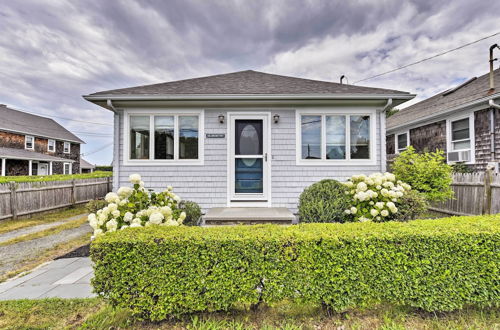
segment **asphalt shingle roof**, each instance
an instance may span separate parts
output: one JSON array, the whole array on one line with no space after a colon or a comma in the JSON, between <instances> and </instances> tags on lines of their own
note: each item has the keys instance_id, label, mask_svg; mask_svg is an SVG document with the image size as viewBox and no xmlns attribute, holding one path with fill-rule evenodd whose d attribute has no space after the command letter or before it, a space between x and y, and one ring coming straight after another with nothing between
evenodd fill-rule
<instances>
[{"instance_id":1,"label":"asphalt shingle roof","mask_svg":"<svg viewBox=\"0 0 500 330\"><path fill-rule=\"evenodd\" d=\"M68 162L74 162L74 160L63 158L56 157L49 155L23 149L0 147L0 158L24 159L33 160L47 161Z\"/></svg>"},{"instance_id":2,"label":"asphalt shingle roof","mask_svg":"<svg viewBox=\"0 0 500 330\"><path fill-rule=\"evenodd\" d=\"M494 70L494 78L496 89L491 93L489 86L489 73L481 76L467 84L450 93L443 92L403 109L387 119L387 129L389 129L413 123L421 119L442 115L451 109L486 97L492 95L500 93L500 69Z\"/></svg>"},{"instance_id":3,"label":"asphalt shingle roof","mask_svg":"<svg viewBox=\"0 0 500 330\"><path fill-rule=\"evenodd\" d=\"M9 108L6 105L0 104L0 130L15 132L54 139L74 142L79 143L86 143L52 119L45 117L32 114Z\"/></svg>"},{"instance_id":4,"label":"asphalt shingle roof","mask_svg":"<svg viewBox=\"0 0 500 330\"><path fill-rule=\"evenodd\" d=\"M95 167L96 166L88 162L82 158L80 158L80 168L90 169L94 169Z\"/></svg>"},{"instance_id":5,"label":"asphalt shingle roof","mask_svg":"<svg viewBox=\"0 0 500 330\"><path fill-rule=\"evenodd\" d=\"M158 95L181 94L222 95L253 94L290 95L303 94L365 94L396 95L400 94L406 96L410 95L409 93L395 90L359 86L323 81L291 77L248 70L237 72L210 76L163 83L119 89L97 92L89 96L110 95Z\"/></svg>"}]
</instances>

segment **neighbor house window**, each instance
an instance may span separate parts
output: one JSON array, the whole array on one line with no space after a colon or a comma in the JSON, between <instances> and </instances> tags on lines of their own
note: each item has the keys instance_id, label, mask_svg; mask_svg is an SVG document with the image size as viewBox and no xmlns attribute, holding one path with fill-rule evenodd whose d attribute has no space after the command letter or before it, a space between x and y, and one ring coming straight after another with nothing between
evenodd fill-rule
<instances>
[{"instance_id":1,"label":"neighbor house window","mask_svg":"<svg viewBox=\"0 0 500 330\"><path fill-rule=\"evenodd\" d=\"M63 151L65 153L70 153L70 149L71 145L70 142L64 142Z\"/></svg>"},{"instance_id":2,"label":"neighbor house window","mask_svg":"<svg viewBox=\"0 0 500 330\"><path fill-rule=\"evenodd\" d=\"M471 146L470 122L468 117L460 120L452 121L451 124L451 147L452 151L470 150Z\"/></svg>"},{"instance_id":3,"label":"neighbor house window","mask_svg":"<svg viewBox=\"0 0 500 330\"><path fill-rule=\"evenodd\" d=\"M51 152L55 152L55 140L51 139L49 139L48 142L48 151Z\"/></svg>"},{"instance_id":4,"label":"neighbor house window","mask_svg":"<svg viewBox=\"0 0 500 330\"><path fill-rule=\"evenodd\" d=\"M396 135L397 151L397 153L404 152L402 151L406 150L409 145L409 136L408 132L404 132L406 133L398 134Z\"/></svg>"},{"instance_id":5,"label":"neighbor house window","mask_svg":"<svg viewBox=\"0 0 500 330\"><path fill-rule=\"evenodd\" d=\"M34 148L34 137L32 136L25 136L25 149L28 149L33 150Z\"/></svg>"},{"instance_id":6,"label":"neighbor house window","mask_svg":"<svg viewBox=\"0 0 500 330\"><path fill-rule=\"evenodd\" d=\"M62 173L67 174L72 174L71 171L71 163L63 163L63 170L64 172Z\"/></svg>"},{"instance_id":7,"label":"neighbor house window","mask_svg":"<svg viewBox=\"0 0 500 330\"><path fill-rule=\"evenodd\" d=\"M168 162L179 160L200 160L200 132L201 124L200 115L188 114L162 114L140 115L130 114L129 119L129 134L130 160L160 160Z\"/></svg>"},{"instance_id":8,"label":"neighbor house window","mask_svg":"<svg viewBox=\"0 0 500 330\"><path fill-rule=\"evenodd\" d=\"M314 160L320 161L357 160L367 160L371 159L371 136L372 132L370 115L348 115L326 114L301 114L299 119L300 125L300 145L301 153L300 158L305 164Z\"/></svg>"}]
</instances>

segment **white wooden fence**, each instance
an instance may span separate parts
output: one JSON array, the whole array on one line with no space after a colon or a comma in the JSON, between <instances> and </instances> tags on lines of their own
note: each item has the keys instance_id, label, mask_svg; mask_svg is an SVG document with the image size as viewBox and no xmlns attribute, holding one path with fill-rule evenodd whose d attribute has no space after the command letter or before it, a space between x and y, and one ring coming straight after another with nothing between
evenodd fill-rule
<instances>
[{"instance_id":1,"label":"white wooden fence","mask_svg":"<svg viewBox=\"0 0 500 330\"><path fill-rule=\"evenodd\" d=\"M489 171L479 173L458 173L453 175L453 179L452 188L455 194L452 199L434 205L431 209L432 210L452 215L469 215L492 214L500 213L500 174Z\"/></svg>"},{"instance_id":2,"label":"white wooden fence","mask_svg":"<svg viewBox=\"0 0 500 330\"><path fill-rule=\"evenodd\" d=\"M0 220L10 218L16 219L19 216L23 216L87 202L90 200L104 197L112 188L112 180L109 176L102 178L77 179L62 181L31 182L19 183L13 182L0 184Z\"/></svg>"}]
</instances>

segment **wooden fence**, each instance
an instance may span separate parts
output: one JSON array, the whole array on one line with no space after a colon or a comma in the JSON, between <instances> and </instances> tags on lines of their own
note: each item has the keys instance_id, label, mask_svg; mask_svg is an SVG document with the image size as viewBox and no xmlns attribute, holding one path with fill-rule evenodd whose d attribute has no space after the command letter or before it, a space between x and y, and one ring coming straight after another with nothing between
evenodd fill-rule
<instances>
[{"instance_id":1,"label":"wooden fence","mask_svg":"<svg viewBox=\"0 0 500 330\"><path fill-rule=\"evenodd\" d=\"M453 179L452 188L455 194L454 198L434 205L431 209L432 210L453 215L470 215L491 214L500 213L500 175L489 170L481 173L457 173L453 175Z\"/></svg>"},{"instance_id":2,"label":"wooden fence","mask_svg":"<svg viewBox=\"0 0 500 330\"><path fill-rule=\"evenodd\" d=\"M90 200L104 197L112 188L112 180L109 176L102 178L76 179L71 180L61 181L31 182L18 183L14 182L0 184L0 220L10 218L16 219L18 217L83 203L87 202Z\"/></svg>"}]
</instances>

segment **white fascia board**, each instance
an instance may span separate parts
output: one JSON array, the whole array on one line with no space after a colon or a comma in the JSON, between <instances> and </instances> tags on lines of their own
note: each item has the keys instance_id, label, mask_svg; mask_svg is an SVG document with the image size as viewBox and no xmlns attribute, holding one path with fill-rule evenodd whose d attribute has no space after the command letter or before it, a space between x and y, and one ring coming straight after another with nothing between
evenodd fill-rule
<instances>
[{"instance_id":1,"label":"white fascia board","mask_svg":"<svg viewBox=\"0 0 500 330\"><path fill-rule=\"evenodd\" d=\"M39 138L50 139L58 141L64 141L71 142L77 144L86 144L83 140L81 141L71 140L67 139L63 139L59 137L50 136L46 135L40 135L34 134L30 132L18 130L11 130L7 128L0 128L0 131L4 131L10 133L16 133L20 135L26 135L35 137Z\"/></svg>"},{"instance_id":2,"label":"white fascia board","mask_svg":"<svg viewBox=\"0 0 500 330\"><path fill-rule=\"evenodd\" d=\"M306 99L315 100L340 100L345 99L358 100L379 100L392 98L395 99L408 100L412 99L417 95L413 94L339 94L255 94L173 94L151 95L116 95L110 94L108 95L84 95L83 98L89 101L105 101L109 100L126 101L157 100L247 100L251 99L260 100L302 100Z\"/></svg>"},{"instance_id":3,"label":"white fascia board","mask_svg":"<svg viewBox=\"0 0 500 330\"><path fill-rule=\"evenodd\" d=\"M76 162L75 160L58 158L56 159L49 159L39 158L35 156L33 157L14 156L4 155L0 155L0 159L2 159L4 158L8 160L10 159L23 160L44 161L42 162L65 162L72 163Z\"/></svg>"},{"instance_id":4,"label":"white fascia board","mask_svg":"<svg viewBox=\"0 0 500 330\"><path fill-rule=\"evenodd\" d=\"M489 96L467 103L454 107L448 109L444 112L442 112L432 115L420 118L418 120L410 122L389 128L386 129L387 134L392 134L396 132L405 129L423 126L423 125L432 123L438 120L446 119L447 116L452 113L469 110L473 112L489 108L489 100L493 99L500 98L500 93Z\"/></svg>"}]
</instances>

